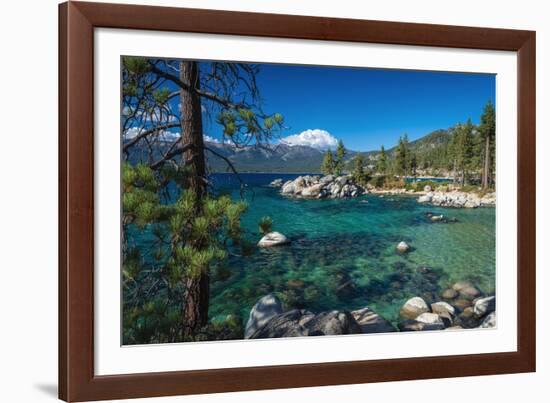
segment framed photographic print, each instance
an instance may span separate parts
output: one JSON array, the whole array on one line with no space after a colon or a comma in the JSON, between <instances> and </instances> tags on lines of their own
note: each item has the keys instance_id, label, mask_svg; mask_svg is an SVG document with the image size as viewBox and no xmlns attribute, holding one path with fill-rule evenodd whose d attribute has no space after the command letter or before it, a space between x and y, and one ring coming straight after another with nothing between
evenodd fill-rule
<instances>
[{"instance_id":1,"label":"framed photographic print","mask_svg":"<svg viewBox=\"0 0 550 403\"><path fill-rule=\"evenodd\" d=\"M59 212L59 398L78 401L526 372L535 371L535 32L525 31L141 6L69 2L60 5Z\"/></svg>"}]
</instances>

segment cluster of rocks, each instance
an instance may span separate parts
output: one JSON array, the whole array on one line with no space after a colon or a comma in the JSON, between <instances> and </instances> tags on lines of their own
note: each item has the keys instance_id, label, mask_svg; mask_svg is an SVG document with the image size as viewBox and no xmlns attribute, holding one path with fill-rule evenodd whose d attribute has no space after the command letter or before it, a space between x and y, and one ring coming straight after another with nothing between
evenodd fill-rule
<instances>
[{"instance_id":1,"label":"cluster of rocks","mask_svg":"<svg viewBox=\"0 0 550 403\"><path fill-rule=\"evenodd\" d=\"M429 304L421 297L414 297L405 302L399 312L400 320L397 327L367 307L353 311L341 310L334 310L317 313L304 309L285 310L281 301L275 294L271 293L259 299L250 312L244 333L246 339L356 334L383 333L402 331L451 330L479 328L492 328L496 326L495 295L485 295L476 287L468 282L458 282L442 293L441 300Z\"/></svg>"},{"instance_id":2,"label":"cluster of rocks","mask_svg":"<svg viewBox=\"0 0 550 403\"><path fill-rule=\"evenodd\" d=\"M495 206L496 202L496 193L489 193L482 196L475 193L469 193L457 191L447 192L431 191L426 194L419 197L418 200L419 203L427 203L436 206L462 208L475 208L483 206Z\"/></svg>"},{"instance_id":3,"label":"cluster of rocks","mask_svg":"<svg viewBox=\"0 0 550 403\"><path fill-rule=\"evenodd\" d=\"M398 325L399 331L446 330L455 330L477 328L491 328L496 326L496 300L494 295L486 296L476 287L469 282L458 282L442 293L441 300L430 304L420 297L414 297L408 300L402 307L400 311L400 316L402 320Z\"/></svg>"},{"instance_id":4,"label":"cluster of rocks","mask_svg":"<svg viewBox=\"0 0 550 403\"><path fill-rule=\"evenodd\" d=\"M398 331L393 325L367 307L356 311L336 310L323 312L316 314L304 309L293 309L285 312L281 301L273 294L268 294L260 299L251 310L245 329L245 338L250 339L333 335L391 332Z\"/></svg>"},{"instance_id":5,"label":"cluster of rocks","mask_svg":"<svg viewBox=\"0 0 550 403\"><path fill-rule=\"evenodd\" d=\"M269 186L281 188L281 194L294 197L311 198L321 199L326 198L350 198L359 196L365 192L365 189L355 183L351 175L337 176L333 175L319 176L304 175L283 183L281 179L275 179Z\"/></svg>"}]
</instances>

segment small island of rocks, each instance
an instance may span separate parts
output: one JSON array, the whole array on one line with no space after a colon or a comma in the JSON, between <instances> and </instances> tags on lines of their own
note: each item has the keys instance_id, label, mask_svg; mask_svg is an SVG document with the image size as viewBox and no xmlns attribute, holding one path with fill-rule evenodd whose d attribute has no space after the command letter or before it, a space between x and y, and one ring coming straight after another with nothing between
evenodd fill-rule
<instances>
[{"instance_id":1,"label":"small island of rocks","mask_svg":"<svg viewBox=\"0 0 550 403\"><path fill-rule=\"evenodd\" d=\"M320 199L353 198L368 194L387 195L404 195L418 197L418 202L440 207L471 208L495 206L496 202L496 192L483 192L479 189L474 187L466 190L450 183L438 185L430 181L424 181L408 183L398 178L390 182L385 177L384 180L374 180L366 183L357 181L352 174L347 175L307 175L299 176L293 180L284 181L280 178L274 180L270 183L270 187L280 188L281 195L289 197L309 199ZM376 186L370 182L378 183L383 186Z\"/></svg>"}]
</instances>

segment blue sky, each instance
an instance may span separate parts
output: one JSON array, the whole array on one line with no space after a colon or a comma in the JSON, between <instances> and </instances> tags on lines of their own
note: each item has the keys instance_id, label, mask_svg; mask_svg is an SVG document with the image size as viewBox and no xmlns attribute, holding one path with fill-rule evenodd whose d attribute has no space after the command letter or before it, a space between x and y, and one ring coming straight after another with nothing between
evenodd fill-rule
<instances>
[{"instance_id":1,"label":"blue sky","mask_svg":"<svg viewBox=\"0 0 550 403\"><path fill-rule=\"evenodd\" d=\"M283 137L306 132L310 135L290 138L306 142L318 135L327 136L325 132L343 141L347 149L362 151L377 149L383 144L387 148L394 146L400 135L407 133L411 141L437 129L447 128L471 118L474 123L478 123L484 105L489 100L495 103L495 75L481 74L391 70L279 65L263 65L257 78L265 112L278 112L283 115L288 128L282 133ZM214 138L221 138L221 128L214 123L205 122L204 133Z\"/></svg>"}]
</instances>

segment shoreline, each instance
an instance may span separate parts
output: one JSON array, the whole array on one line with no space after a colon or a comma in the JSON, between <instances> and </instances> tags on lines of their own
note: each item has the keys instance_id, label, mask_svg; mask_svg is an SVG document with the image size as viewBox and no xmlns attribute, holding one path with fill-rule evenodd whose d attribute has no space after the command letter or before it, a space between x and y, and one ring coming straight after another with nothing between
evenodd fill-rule
<instances>
[{"instance_id":1,"label":"shoreline","mask_svg":"<svg viewBox=\"0 0 550 403\"><path fill-rule=\"evenodd\" d=\"M460 187L456 185L447 183L441 184L428 180L422 180L412 183L406 183L402 180L391 176L375 177L365 181L358 181L351 175L302 175L286 181L281 178L277 178L271 181L268 186L279 189L282 196L300 199L343 199L354 198L370 194L381 195L400 195L418 197L417 202L443 207L466 208L487 207L496 206L496 191L485 191L478 187Z\"/></svg>"}]
</instances>

